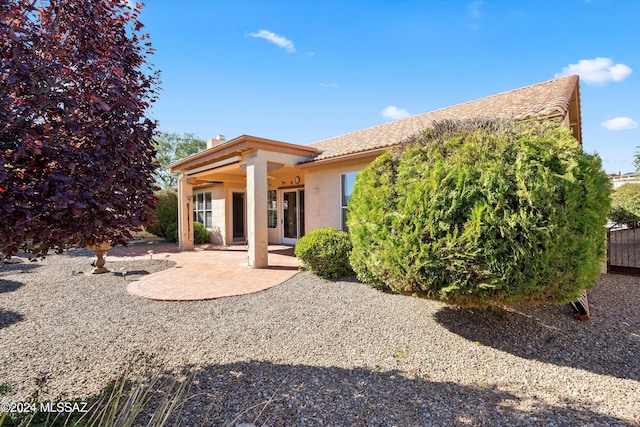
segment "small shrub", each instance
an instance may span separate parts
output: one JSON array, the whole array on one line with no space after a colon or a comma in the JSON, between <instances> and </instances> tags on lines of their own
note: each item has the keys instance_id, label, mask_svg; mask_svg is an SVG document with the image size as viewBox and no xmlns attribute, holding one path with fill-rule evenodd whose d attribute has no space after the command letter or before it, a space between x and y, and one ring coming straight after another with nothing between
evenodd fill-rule
<instances>
[{"instance_id":1,"label":"small shrub","mask_svg":"<svg viewBox=\"0 0 640 427\"><path fill-rule=\"evenodd\" d=\"M197 244L209 243L209 233L208 231L202 223L198 222L194 222L193 226L194 230L194 243Z\"/></svg>"},{"instance_id":2,"label":"small shrub","mask_svg":"<svg viewBox=\"0 0 640 427\"><path fill-rule=\"evenodd\" d=\"M148 232L157 236L166 238L166 231L169 224L176 223L177 225L178 217L178 198L176 192L168 190L163 190L155 192L157 203L155 211L155 218L153 222L145 225L145 230Z\"/></svg>"},{"instance_id":3,"label":"small shrub","mask_svg":"<svg viewBox=\"0 0 640 427\"><path fill-rule=\"evenodd\" d=\"M322 277L331 279L335 279L353 274L352 270L349 263L349 257L352 247L347 233L333 228L323 228L311 232L302 237L295 246L295 254L304 264L309 270Z\"/></svg>"},{"instance_id":4,"label":"small shrub","mask_svg":"<svg viewBox=\"0 0 640 427\"><path fill-rule=\"evenodd\" d=\"M173 243L177 243L178 241L178 228L177 223L171 223L166 227L165 234L165 239L169 242Z\"/></svg>"}]
</instances>

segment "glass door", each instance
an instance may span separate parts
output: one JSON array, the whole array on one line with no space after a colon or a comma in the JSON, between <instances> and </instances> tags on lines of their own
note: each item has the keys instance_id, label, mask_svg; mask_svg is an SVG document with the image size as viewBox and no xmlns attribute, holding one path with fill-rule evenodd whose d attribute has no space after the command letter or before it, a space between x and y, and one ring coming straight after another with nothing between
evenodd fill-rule
<instances>
[{"instance_id":1,"label":"glass door","mask_svg":"<svg viewBox=\"0 0 640 427\"><path fill-rule=\"evenodd\" d=\"M246 241L245 224L246 219L245 210L245 193L237 192L232 192L232 221L233 241Z\"/></svg>"},{"instance_id":2,"label":"glass door","mask_svg":"<svg viewBox=\"0 0 640 427\"><path fill-rule=\"evenodd\" d=\"M299 238L304 235L304 190L299 190L284 190L282 193L282 208L283 210L281 223L282 225L282 244L295 244Z\"/></svg>"},{"instance_id":3,"label":"glass door","mask_svg":"<svg viewBox=\"0 0 640 427\"><path fill-rule=\"evenodd\" d=\"M297 195L297 191L283 191L283 213L282 217L283 227L283 243L288 244L294 244L297 242L298 234L298 222Z\"/></svg>"}]
</instances>

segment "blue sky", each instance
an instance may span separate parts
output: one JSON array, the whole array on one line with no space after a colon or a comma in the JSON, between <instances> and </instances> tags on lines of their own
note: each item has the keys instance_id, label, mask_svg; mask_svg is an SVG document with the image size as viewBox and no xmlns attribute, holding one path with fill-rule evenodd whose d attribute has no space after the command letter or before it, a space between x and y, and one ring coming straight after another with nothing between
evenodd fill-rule
<instances>
[{"instance_id":1,"label":"blue sky","mask_svg":"<svg viewBox=\"0 0 640 427\"><path fill-rule=\"evenodd\" d=\"M162 73L162 91L152 113L162 132L193 133L205 140L223 133L228 139L247 134L299 144L304 144L375 125L409 114L417 114L544 81L565 73L580 74L584 150L601 154L605 171L612 173L633 171L633 156L640 144L640 32L639 28L640 0L619 0L349 1L148 0L141 17L157 53L149 58Z\"/></svg>"}]
</instances>

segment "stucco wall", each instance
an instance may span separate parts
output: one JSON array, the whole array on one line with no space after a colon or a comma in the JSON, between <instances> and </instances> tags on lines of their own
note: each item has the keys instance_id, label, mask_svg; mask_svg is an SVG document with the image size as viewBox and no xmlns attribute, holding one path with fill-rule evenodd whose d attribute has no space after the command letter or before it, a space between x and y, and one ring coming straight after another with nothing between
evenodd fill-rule
<instances>
[{"instance_id":1,"label":"stucco wall","mask_svg":"<svg viewBox=\"0 0 640 427\"><path fill-rule=\"evenodd\" d=\"M327 227L334 227L340 229L341 225L341 174L359 171L368 165L375 157L367 158L315 166L304 168L305 182L306 228L307 233L316 229Z\"/></svg>"},{"instance_id":2,"label":"stucco wall","mask_svg":"<svg viewBox=\"0 0 640 427\"><path fill-rule=\"evenodd\" d=\"M277 196L278 204L278 228L268 229L268 241L272 244L281 244L282 228L282 189L305 188L305 232L331 226L339 229L341 225L341 174L345 173L358 172L369 164L376 156L371 156L365 158L326 164L313 165L300 168L288 167L268 173L270 184L269 189L278 190ZM194 187L193 192L197 193L210 191L212 195L212 226L209 230L212 243L229 245L233 243L232 212L232 192L246 192L246 182L242 176L238 176L239 179L221 184ZM300 182L296 183L296 177L300 177Z\"/></svg>"},{"instance_id":3,"label":"stucco wall","mask_svg":"<svg viewBox=\"0 0 640 427\"><path fill-rule=\"evenodd\" d=\"M223 244L226 240L225 213L226 201L224 195L224 185L217 185L211 188L212 194L212 227L210 230L210 242L217 244Z\"/></svg>"}]
</instances>

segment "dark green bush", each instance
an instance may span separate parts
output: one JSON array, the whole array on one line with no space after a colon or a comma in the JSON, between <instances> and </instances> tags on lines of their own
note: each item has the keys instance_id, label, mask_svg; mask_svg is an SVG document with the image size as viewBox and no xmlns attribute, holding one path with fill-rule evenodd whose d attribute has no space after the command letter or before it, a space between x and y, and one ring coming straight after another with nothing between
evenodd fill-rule
<instances>
[{"instance_id":1,"label":"dark green bush","mask_svg":"<svg viewBox=\"0 0 640 427\"><path fill-rule=\"evenodd\" d=\"M209 243L209 233L202 223L195 222L193 223L194 243L197 244ZM165 233L165 239L169 242L173 243L178 242L178 228L177 223L172 223L167 226Z\"/></svg>"},{"instance_id":2,"label":"dark green bush","mask_svg":"<svg viewBox=\"0 0 640 427\"><path fill-rule=\"evenodd\" d=\"M611 198L612 202L610 218L613 222L621 222L627 220L640 220L640 184L635 184L629 183L623 185L612 192Z\"/></svg>"},{"instance_id":3,"label":"dark green bush","mask_svg":"<svg viewBox=\"0 0 640 427\"><path fill-rule=\"evenodd\" d=\"M601 170L601 160L595 155L585 154L569 130L551 122L522 124L486 121L437 123L424 134L381 156L358 174L352 199L349 204L348 225L353 249L350 263L360 279L375 286L457 304L482 306L523 301L564 303L576 299L583 289L594 287L605 252L605 225L610 207L608 177Z\"/></svg>"},{"instance_id":4,"label":"dark green bush","mask_svg":"<svg viewBox=\"0 0 640 427\"><path fill-rule=\"evenodd\" d=\"M155 196L158 199L155 211L155 220L151 223L144 226L146 231L159 237L166 237L166 231L169 224L176 224L176 228L177 230L178 212L178 198L176 192L168 190L156 191Z\"/></svg>"},{"instance_id":5,"label":"dark green bush","mask_svg":"<svg viewBox=\"0 0 640 427\"><path fill-rule=\"evenodd\" d=\"M349 255L352 247L347 233L333 228L323 228L311 232L300 238L295 247L295 254L304 264L309 270L322 277L331 279L335 279L353 274L352 270L349 263Z\"/></svg>"},{"instance_id":6,"label":"dark green bush","mask_svg":"<svg viewBox=\"0 0 640 427\"><path fill-rule=\"evenodd\" d=\"M177 223L170 223L167 227L165 231L165 237L166 241L173 243L179 242L178 241L178 228Z\"/></svg>"},{"instance_id":7,"label":"dark green bush","mask_svg":"<svg viewBox=\"0 0 640 427\"><path fill-rule=\"evenodd\" d=\"M197 244L209 243L209 233L208 231L202 223L198 222L194 222L193 226L194 230L194 243Z\"/></svg>"}]
</instances>

